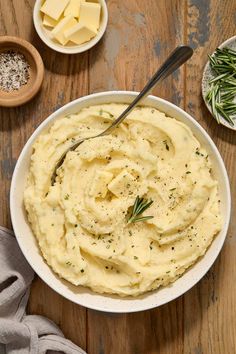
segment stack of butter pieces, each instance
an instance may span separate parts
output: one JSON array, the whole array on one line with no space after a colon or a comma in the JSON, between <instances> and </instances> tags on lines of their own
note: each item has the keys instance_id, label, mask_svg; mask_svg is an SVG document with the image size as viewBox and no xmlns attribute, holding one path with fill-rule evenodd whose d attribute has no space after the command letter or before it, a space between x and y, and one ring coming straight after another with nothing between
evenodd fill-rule
<instances>
[{"instance_id":1,"label":"stack of butter pieces","mask_svg":"<svg viewBox=\"0 0 236 354\"><path fill-rule=\"evenodd\" d=\"M95 37L98 31L100 23L101 7L100 3L88 2L84 0L46 0L40 9L43 15L43 25L51 30L52 38L56 40L65 47L70 41L74 44L80 45L90 40Z\"/></svg>"}]
</instances>

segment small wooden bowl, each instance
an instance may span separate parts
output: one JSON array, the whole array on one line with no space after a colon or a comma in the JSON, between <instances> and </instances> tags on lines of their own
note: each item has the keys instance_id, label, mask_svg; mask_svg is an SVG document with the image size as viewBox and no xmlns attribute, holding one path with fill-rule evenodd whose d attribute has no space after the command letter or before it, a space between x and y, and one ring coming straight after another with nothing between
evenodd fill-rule
<instances>
[{"instance_id":1,"label":"small wooden bowl","mask_svg":"<svg viewBox=\"0 0 236 354\"><path fill-rule=\"evenodd\" d=\"M7 107L14 107L19 106L24 104L33 98L37 94L41 87L43 81L44 73L44 65L41 57L35 47L25 40L17 37L5 36L0 36L0 53L10 50L23 54L30 66L29 71L29 81L18 90L7 92L0 89L0 106Z\"/></svg>"}]
</instances>

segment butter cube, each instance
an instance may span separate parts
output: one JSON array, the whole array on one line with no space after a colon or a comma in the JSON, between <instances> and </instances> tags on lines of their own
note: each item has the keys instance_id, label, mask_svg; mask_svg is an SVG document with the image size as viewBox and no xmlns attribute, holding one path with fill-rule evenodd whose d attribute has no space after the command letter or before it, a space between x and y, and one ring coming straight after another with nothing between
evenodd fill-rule
<instances>
[{"instance_id":1,"label":"butter cube","mask_svg":"<svg viewBox=\"0 0 236 354\"><path fill-rule=\"evenodd\" d=\"M58 21L55 20L49 16L45 14L44 13L43 20L43 25L49 27L55 27L57 25Z\"/></svg>"},{"instance_id":2,"label":"butter cube","mask_svg":"<svg viewBox=\"0 0 236 354\"><path fill-rule=\"evenodd\" d=\"M77 18L79 18L80 8L81 0L70 0L70 1L66 8L64 12L64 16L72 15Z\"/></svg>"},{"instance_id":3,"label":"butter cube","mask_svg":"<svg viewBox=\"0 0 236 354\"><path fill-rule=\"evenodd\" d=\"M70 29L71 27L73 28L77 23L77 22L72 15L69 15L61 20L57 25L51 32L51 33L55 39L63 45L64 45L70 40L66 38L64 34L66 30Z\"/></svg>"},{"instance_id":4,"label":"butter cube","mask_svg":"<svg viewBox=\"0 0 236 354\"><path fill-rule=\"evenodd\" d=\"M116 197L121 197L129 195L132 192L137 188L137 183L135 180L135 179L128 171L124 170L123 170L109 183L108 188Z\"/></svg>"},{"instance_id":5,"label":"butter cube","mask_svg":"<svg viewBox=\"0 0 236 354\"><path fill-rule=\"evenodd\" d=\"M113 174L109 172L103 171L97 171L93 180L92 184L90 188L89 195L92 197L100 197L104 198L105 197L108 190L108 188L107 188L109 183L112 179L113 178Z\"/></svg>"},{"instance_id":6,"label":"butter cube","mask_svg":"<svg viewBox=\"0 0 236 354\"><path fill-rule=\"evenodd\" d=\"M96 36L97 33L95 29L86 25L79 23L78 22L75 26L65 31L64 34L66 39L71 41L79 45L88 41L92 38Z\"/></svg>"},{"instance_id":7,"label":"butter cube","mask_svg":"<svg viewBox=\"0 0 236 354\"><path fill-rule=\"evenodd\" d=\"M100 23L101 5L96 3L82 2L80 8L80 15L79 22L85 24L94 28L98 31Z\"/></svg>"},{"instance_id":8,"label":"butter cube","mask_svg":"<svg viewBox=\"0 0 236 354\"><path fill-rule=\"evenodd\" d=\"M68 4L70 0L46 0L42 7L41 8L41 12L49 16L55 20L58 20L62 14Z\"/></svg>"}]
</instances>

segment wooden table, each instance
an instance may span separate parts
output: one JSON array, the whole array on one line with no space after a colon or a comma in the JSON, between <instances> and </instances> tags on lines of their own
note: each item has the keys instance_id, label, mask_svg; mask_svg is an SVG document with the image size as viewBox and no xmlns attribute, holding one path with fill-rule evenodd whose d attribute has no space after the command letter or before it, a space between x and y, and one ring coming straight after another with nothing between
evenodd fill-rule
<instances>
[{"instance_id":1,"label":"wooden table","mask_svg":"<svg viewBox=\"0 0 236 354\"><path fill-rule=\"evenodd\" d=\"M23 146L36 127L51 113L69 101L90 93L108 90L140 90L150 76L173 48L180 43L189 43L195 50L195 54L186 66L166 81L155 90L156 94L180 106L196 118L214 140L222 155L230 177L234 207L233 215L226 242L219 257L209 272L196 286L183 296L165 306L141 313L117 315L102 313L86 309L69 302L52 290L37 277L33 284L28 309L30 313L45 315L57 323L64 332L67 337L92 354L220 354L236 354L236 243L235 202L236 196L235 133L217 124L208 113L201 98L201 78L203 67L207 59L207 54L212 52L219 43L235 34L236 12L236 0L119 0L108 0L109 16L109 24L105 37L95 48L81 55L67 56L52 51L43 44L35 32L32 21L33 0L0 0L0 35L15 35L27 39L36 46L43 58L46 70L45 79L41 93L30 103L20 108L0 110L0 198L1 202L0 215L0 224L11 228L9 209L9 190L14 166Z\"/></svg>"}]
</instances>

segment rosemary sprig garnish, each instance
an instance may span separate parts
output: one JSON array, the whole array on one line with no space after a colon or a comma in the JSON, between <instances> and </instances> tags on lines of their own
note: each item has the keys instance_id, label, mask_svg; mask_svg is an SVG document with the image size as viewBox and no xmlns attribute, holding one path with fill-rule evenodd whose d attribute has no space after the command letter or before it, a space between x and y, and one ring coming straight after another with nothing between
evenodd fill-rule
<instances>
[{"instance_id":1,"label":"rosemary sprig garnish","mask_svg":"<svg viewBox=\"0 0 236 354\"><path fill-rule=\"evenodd\" d=\"M215 52L212 56L209 56L210 65L213 71L217 75L213 79L209 81L210 88L206 96L206 100L210 103L213 115L216 119L219 124L221 115L230 125L234 126L234 120L236 117L236 104L234 100L236 96L236 51L226 47L222 49L217 48Z\"/></svg>"},{"instance_id":2,"label":"rosemary sprig garnish","mask_svg":"<svg viewBox=\"0 0 236 354\"><path fill-rule=\"evenodd\" d=\"M153 216L141 216L142 213L148 208L152 205L153 201L142 198L141 199L138 195L132 208L132 211L130 216L128 220L128 223L132 223L144 221L148 220L153 218Z\"/></svg>"}]
</instances>

